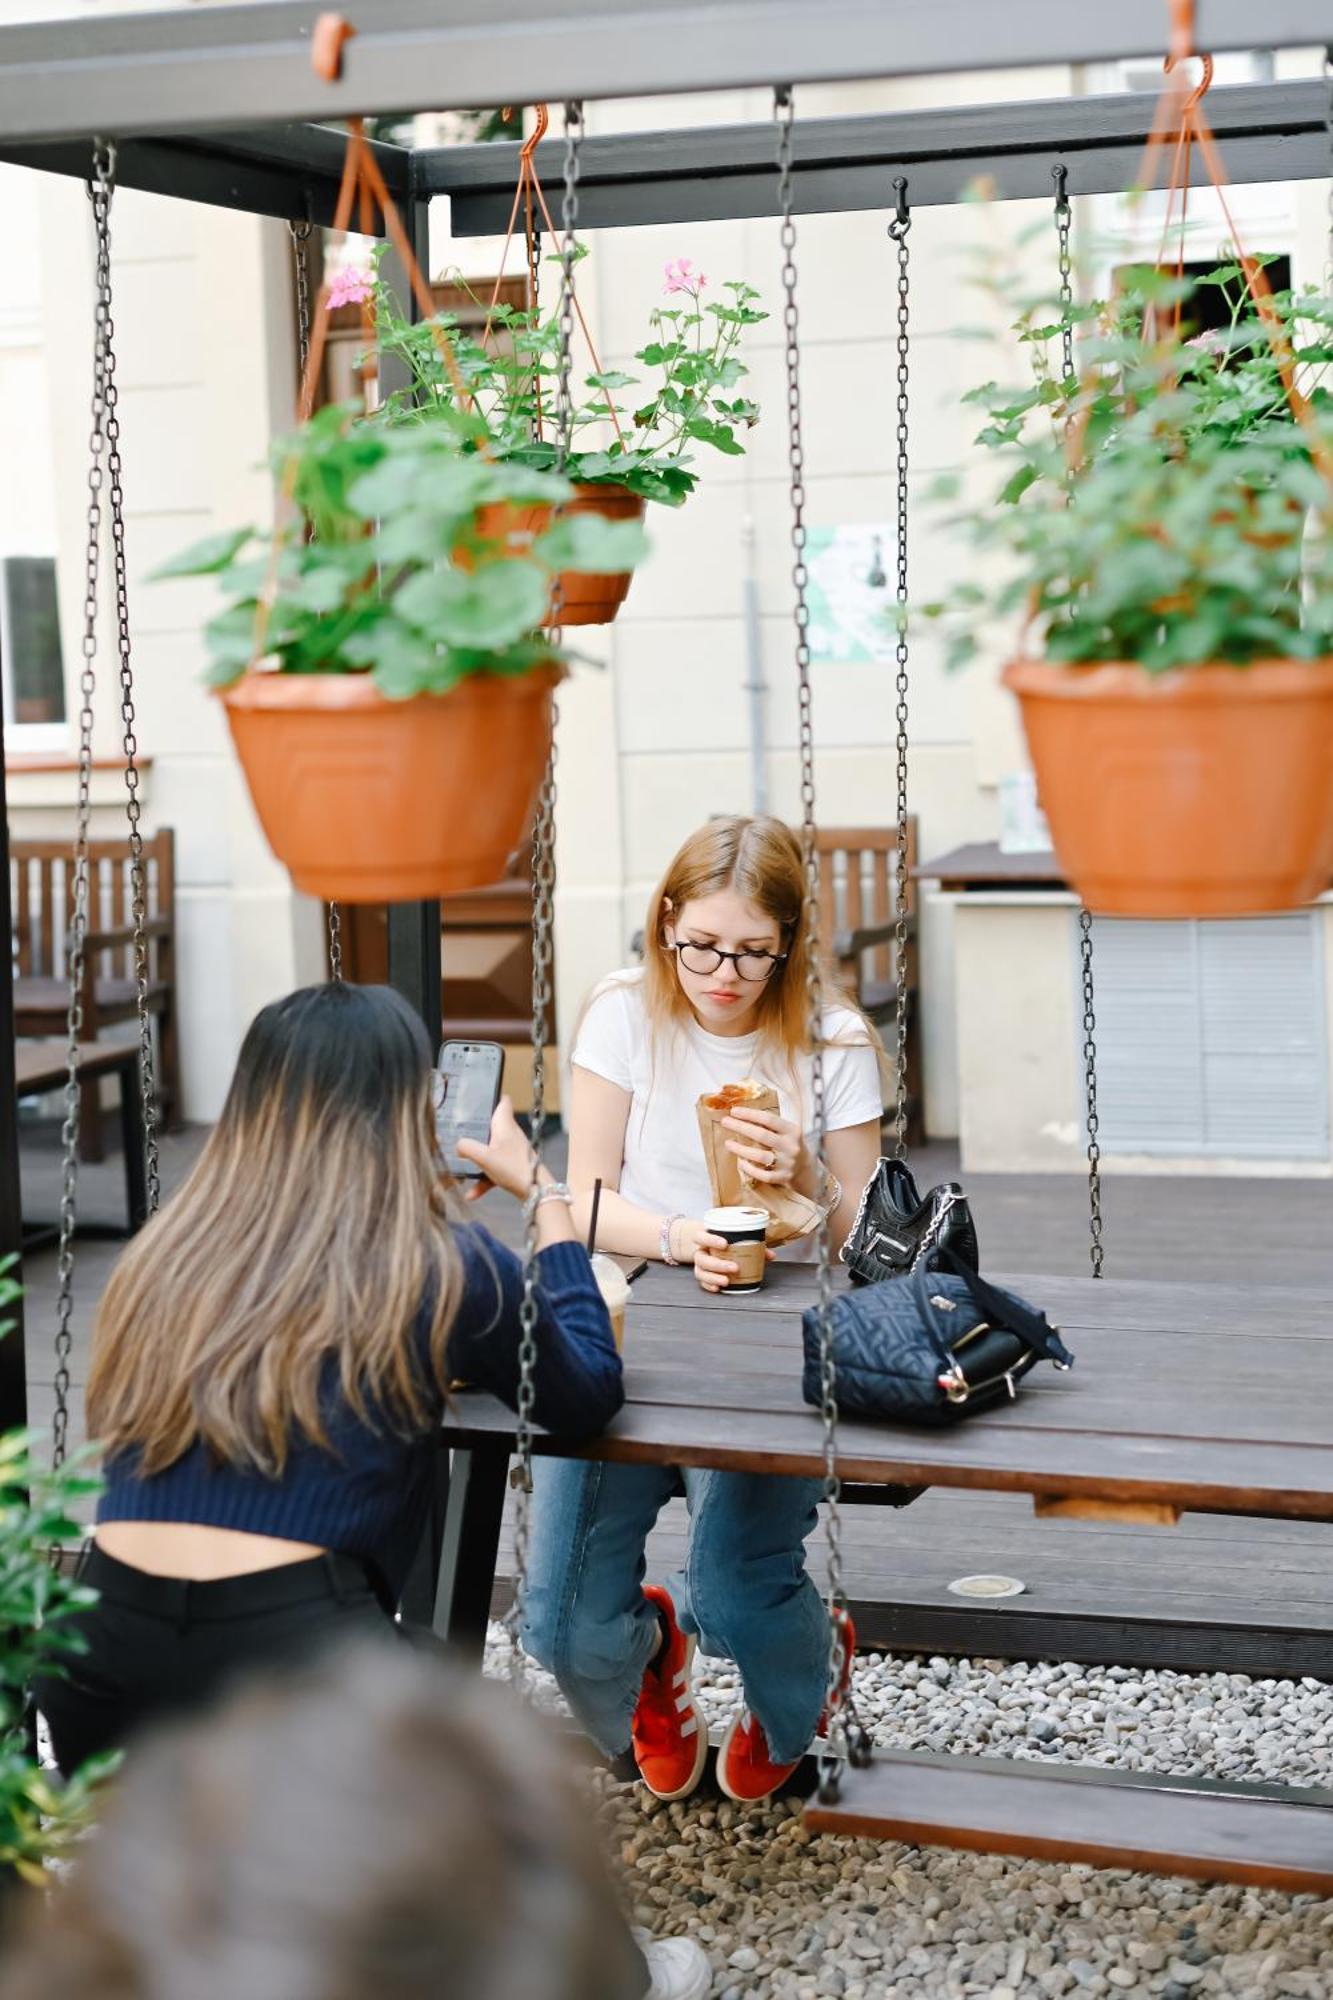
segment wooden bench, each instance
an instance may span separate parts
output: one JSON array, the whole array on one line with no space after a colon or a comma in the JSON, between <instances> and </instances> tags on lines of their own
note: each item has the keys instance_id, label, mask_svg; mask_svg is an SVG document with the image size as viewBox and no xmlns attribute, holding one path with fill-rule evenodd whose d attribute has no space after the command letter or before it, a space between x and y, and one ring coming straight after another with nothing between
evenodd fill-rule
<instances>
[{"instance_id":1,"label":"wooden bench","mask_svg":"<svg viewBox=\"0 0 1333 2000\"><path fill-rule=\"evenodd\" d=\"M67 843L16 839L10 845L11 898L14 932L14 1032L21 1038L58 1036L65 1031L68 1003L65 945L73 894L72 855ZM96 1043L103 1027L136 1019L138 1010L133 927L130 847L127 840L90 842L89 926L86 944L82 1031L85 1042ZM173 1122L180 1118L181 1091L175 975L175 894L174 833L165 828L143 842L149 959L147 1005L158 1021L159 1093L164 1113ZM81 1149L84 1159L99 1160L103 1157L97 1081L90 1070L82 1097Z\"/></svg>"},{"instance_id":2,"label":"wooden bench","mask_svg":"<svg viewBox=\"0 0 1333 2000\"><path fill-rule=\"evenodd\" d=\"M1078 1363L1069 1375L1038 1369L1013 1403L943 1431L848 1422L841 1425L839 1466L844 1478L868 1485L895 1482L1028 1494L1044 1517L1075 1509L1119 1520L1173 1520L1180 1511L1333 1523L1333 1319L1324 1292L1284 1288L1280 1323L1265 1287L1002 1276L1061 1323ZM808 1808L811 1825L848 1834L878 1833L951 1846L1076 1859L1263 1884L1326 1895L1333 1891L1333 1794L1271 1786L960 1757L938 1759L895 1752L843 1777L838 1803ZM603 1438L569 1456L821 1476L820 1419L801 1400L801 1312L814 1296L814 1274L793 1264L775 1266L763 1291L746 1299L705 1298L688 1272L653 1265L636 1281L625 1334L627 1404ZM490 1605L514 1415L493 1399L466 1391L454 1396L442 1434L453 1455L435 1612L436 1629L479 1652ZM542 1437L538 1450L569 1450Z\"/></svg>"},{"instance_id":3,"label":"wooden bench","mask_svg":"<svg viewBox=\"0 0 1333 2000\"><path fill-rule=\"evenodd\" d=\"M908 1140L915 1145L925 1137L916 879L917 821L913 814L907 824L906 944L903 965L896 964L896 827L822 828L815 837L821 863L820 945L838 969L842 983L880 1033L893 1058L899 979L906 982L908 1006L907 1041Z\"/></svg>"}]
</instances>

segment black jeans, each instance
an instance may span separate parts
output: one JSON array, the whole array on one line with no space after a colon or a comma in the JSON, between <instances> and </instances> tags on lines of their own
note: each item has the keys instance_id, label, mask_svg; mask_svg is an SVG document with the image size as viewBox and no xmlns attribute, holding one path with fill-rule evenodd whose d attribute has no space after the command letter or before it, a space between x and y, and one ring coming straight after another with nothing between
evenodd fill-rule
<instances>
[{"instance_id":1,"label":"black jeans","mask_svg":"<svg viewBox=\"0 0 1333 2000\"><path fill-rule=\"evenodd\" d=\"M94 1753L120 1747L138 1727L211 1700L233 1675L306 1656L324 1645L365 1634L396 1642L397 1630L376 1597L361 1563L331 1554L217 1581L191 1582L153 1575L114 1559L93 1544L81 1564L81 1580L99 1592L99 1602L75 1620L88 1650L72 1657L61 1675L40 1680L34 1694L50 1730L55 1759L66 1776Z\"/></svg>"}]
</instances>

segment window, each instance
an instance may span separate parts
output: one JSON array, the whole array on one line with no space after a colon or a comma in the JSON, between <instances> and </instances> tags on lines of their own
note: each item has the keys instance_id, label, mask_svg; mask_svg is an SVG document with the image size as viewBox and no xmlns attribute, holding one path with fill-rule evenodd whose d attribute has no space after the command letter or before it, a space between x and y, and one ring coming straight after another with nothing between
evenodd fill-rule
<instances>
[{"instance_id":1,"label":"window","mask_svg":"<svg viewBox=\"0 0 1333 2000\"><path fill-rule=\"evenodd\" d=\"M46 556L15 556L0 560L0 679L3 683L5 730L17 732L26 747L65 746L66 702L54 559Z\"/></svg>"}]
</instances>

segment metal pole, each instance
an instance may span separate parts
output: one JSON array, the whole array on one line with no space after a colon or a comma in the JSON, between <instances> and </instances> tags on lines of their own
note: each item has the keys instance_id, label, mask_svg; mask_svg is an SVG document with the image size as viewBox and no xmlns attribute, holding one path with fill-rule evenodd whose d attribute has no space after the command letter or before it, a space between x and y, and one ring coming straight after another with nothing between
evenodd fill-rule
<instances>
[{"instance_id":1,"label":"metal pole","mask_svg":"<svg viewBox=\"0 0 1333 2000\"><path fill-rule=\"evenodd\" d=\"M747 514L742 527L742 542L744 553L743 603L744 609L747 677L743 684L747 694L750 744L752 809L755 815L767 814L768 794L766 752L766 709L767 685L764 675L759 593L755 562L756 535L753 518Z\"/></svg>"},{"instance_id":2,"label":"metal pole","mask_svg":"<svg viewBox=\"0 0 1333 2000\"><path fill-rule=\"evenodd\" d=\"M388 983L408 1000L424 1022L433 1053L440 1044L442 1023L442 969L441 906L438 900L388 905ZM402 207L403 218L419 267L429 272L429 201L412 197ZM400 299L408 304L413 320L420 316L408 277L391 245L381 265L386 281ZM385 395L395 386L386 368L381 382Z\"/></svg>"},{"instance_id":3,"label":"metal pole","mask_svg":"<svg viewBox=\"0 0 1333 2000\"><path fill-rule=\"evenodd\" d=\"M22 1218L14 1032L12 943L6 974L0 978L0 1257L20 1259L22 1248ZM5 1314L12 1322L9 1333L0 1341L0 1431L27 1425L27 1362L22 1299L17 1299ZM0 713L0 938L13 939L9 837L5 778L3 717ZM22 1275L16 1261L14 1275Z\"/></svg>"}]
</instances>

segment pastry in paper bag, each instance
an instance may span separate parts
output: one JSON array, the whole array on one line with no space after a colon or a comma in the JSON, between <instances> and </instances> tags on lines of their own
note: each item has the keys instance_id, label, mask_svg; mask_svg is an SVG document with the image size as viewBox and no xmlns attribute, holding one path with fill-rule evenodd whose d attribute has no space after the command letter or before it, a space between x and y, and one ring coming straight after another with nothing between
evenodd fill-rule
<instances>
[{"instance_id":1,"label":"pastry in paper bag","mask_svg":"<svg viewBox=\"0 0 1333 2000\"><path fill-rule=\"evenodd\" d=\"M770 1216L766 1240L772 1248L811 1233L818 1225L820 1212L816 1205L791 1187L750 1180L745 1164L726 1145L735 1135L727 1131L723 1121L739 1108L777 1113L780 1107L778 1093L772 1086L749 1077L697 1099L698 1122L715 1205L763 1207Z\"/></svg>"}]
</instances>

